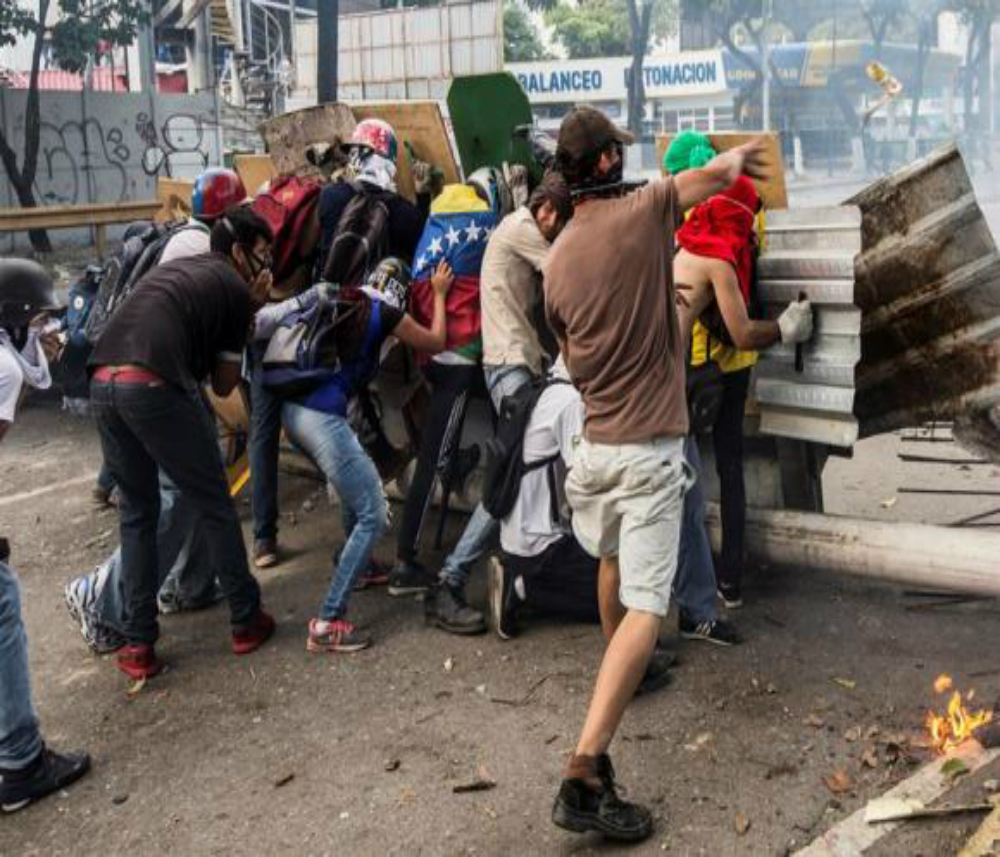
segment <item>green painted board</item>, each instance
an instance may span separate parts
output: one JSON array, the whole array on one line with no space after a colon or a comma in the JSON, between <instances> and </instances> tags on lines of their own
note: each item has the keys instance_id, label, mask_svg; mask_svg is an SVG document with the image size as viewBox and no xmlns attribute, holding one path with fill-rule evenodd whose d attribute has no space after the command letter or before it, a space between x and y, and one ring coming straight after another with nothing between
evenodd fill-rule
<instances>
[{"instance_id":1,"label":"green painted board","mask_svg":"<svg viewBox=\"0 0 1000 857\"><path fill-rule=\"evenodd\" d=\"M481 166L499 166L504 162L522 164L528 168L534 181L540 178L542 172L532 157L529 144L523 140L511 140L512 131L518 126L532 123L533 119L528 99L514 75L506 72L455 78L449 89L447 102L454 135L458 148L463 171L466 177Z\"/></svg>"}]
</instances>

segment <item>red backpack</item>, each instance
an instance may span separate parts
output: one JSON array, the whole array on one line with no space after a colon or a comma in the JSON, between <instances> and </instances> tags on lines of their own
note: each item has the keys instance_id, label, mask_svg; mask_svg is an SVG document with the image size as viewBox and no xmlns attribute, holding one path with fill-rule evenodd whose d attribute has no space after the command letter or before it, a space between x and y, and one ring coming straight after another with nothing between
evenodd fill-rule
<instances>
[{"instance_id":1,"label":"red backpack","mask_svg":"<svg viewBox=\"0 0 1000 857\"><path fill-rule=\"evenodd\" d=\"M298 241L315 209L323 184L317 180L292 176L283 176L273 180L268 190L258 194L251 203L251 209L268 223L274 236L273 252L274 262L272 270L275 283L281 283L303 264L312 262L300 254Z\"/></svg>"}]
</instances>

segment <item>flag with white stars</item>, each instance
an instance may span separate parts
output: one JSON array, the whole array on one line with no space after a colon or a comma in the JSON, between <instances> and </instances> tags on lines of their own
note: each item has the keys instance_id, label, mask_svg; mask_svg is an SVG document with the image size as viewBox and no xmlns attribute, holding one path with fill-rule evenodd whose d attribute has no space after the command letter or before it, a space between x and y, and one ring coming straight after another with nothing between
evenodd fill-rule
<instances>
[{"instance_id":1,"label":"flag with white stars","mask_svg":"<svg viewBox=\"0 0 1000 857\"><path fill-rule=\"evenodd\" d=\"M414 256L411 308L414 319L429 327L433 314L433 291L429 281L442 259L450 265L456 279L447 297L447 350L457 350L475 359L480 349L479 277L486 246L496 224L495 216L467 185L454 185L447 188L435 201Z\"/></svg>"}]
</instances>

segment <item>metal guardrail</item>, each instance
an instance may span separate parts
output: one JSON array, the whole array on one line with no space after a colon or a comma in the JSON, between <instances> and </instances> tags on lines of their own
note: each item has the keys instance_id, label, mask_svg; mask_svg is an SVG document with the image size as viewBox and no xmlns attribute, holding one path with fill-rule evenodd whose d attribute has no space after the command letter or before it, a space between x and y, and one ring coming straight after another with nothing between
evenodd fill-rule
<instances>
[{"instance_id":1,"label":"metal guardrail","mask_svg":"<svg viewBox=\"0 0 1000 857\"><path fill-rule=\"evenodd\" d=\"M778 345L762 353L754 373L754 392L761 414L760 430L764 433L848 448L857 440L859 428L854 415L855 395L855 368L861 357L861 312L854 304L854 259L861 249L861 213L857 208L847 206L768 211L765 242L758 264L758 294L770 317L775 317L786 304L804 294L812 303L815 315L814 338L803 347L802 372L795 371L795 346Z\"/></svg>"},{"instance_id":2,"label":"metal guardrail","mask_svg":"<svg viewBox=\"0 0 1000 857\"><path fill-rule=\"evenodd\" d=\"M861 207L864 251L857 261L856 302L863 312L862 359L858 372L856 408L862 437L919 424L930 419L954 419L956 437L995 459L1000 460L1000 254L979 207L958 148L952 143L858 193L850 202Z\"/></svg>"}]
</instances>

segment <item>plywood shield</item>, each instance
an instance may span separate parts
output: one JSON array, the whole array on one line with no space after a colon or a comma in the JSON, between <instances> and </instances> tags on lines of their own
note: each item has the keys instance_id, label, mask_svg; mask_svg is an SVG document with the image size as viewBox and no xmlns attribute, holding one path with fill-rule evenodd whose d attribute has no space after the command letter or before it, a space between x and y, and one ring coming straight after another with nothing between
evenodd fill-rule
<instances>
[{"instance_id":1,"label":"plywood shield","mask_svg":"<svg viewBox=\"0 0 1000 857\"><path fill-rule=\"evenodd\" d=\"M455 183L461 181L461 176L438 103L434 101L408 101L404 102L385 102L351 105L355 118L358 122L369 118L380 119L391 124L396 133L399 145L397 186L400 194L415 202L415 194L410 160L406 153L406 143L411 147L415 156L443 170L445 183Z\"/></svg>"},{"instance_id":2,"label":"plywood shield","mask_svg":"<svg viewBox=\"0 0 1000 857\"><path fill-rule=\"evenodd\" d=\"M772 134L766 134L767 148L768 174L764 181L754 181L765 209L787 209L788 203L782 157L778 137ZM720 153L744 144L761 135L754 133L719 133L707 135L713 147ZM658 160L662 165L663 155L676 135L658 135L656 140Z\"/></svg>"},{"instance_id":3,"label":"plywood shield","mask_svg":"<svg viewBox=\"0 0 1000 857\"><path fill-rule=\"evenodd\" d=\"M315 106L286 113L261 123L259 130L277 170L281 174L315 175L320 177L322 172L307 162L305 153L308 146L319 143L338 145L349 140L356 124L355 118L350 107L342 103L334 103Z\"/></svg>"}]
</instances>

